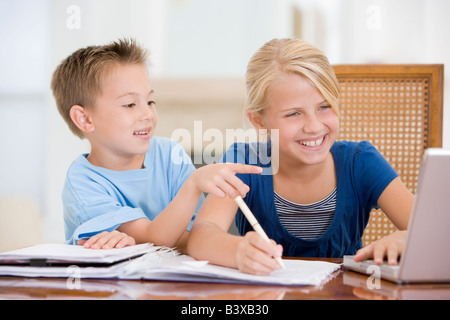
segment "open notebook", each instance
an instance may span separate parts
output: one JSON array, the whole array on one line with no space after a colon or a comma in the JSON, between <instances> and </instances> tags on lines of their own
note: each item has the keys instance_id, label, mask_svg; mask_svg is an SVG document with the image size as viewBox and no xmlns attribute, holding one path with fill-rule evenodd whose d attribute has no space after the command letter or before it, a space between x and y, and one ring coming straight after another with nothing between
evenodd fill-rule
<instances>
[{"instance_id":1,"label":"open notebook","mask_svg":"<svg viewBox=\"0 0 450 320\"><path fill-rule=\"evenodd\" d=\"M174 250L149 244L137 245L120 249L100 250L86 249L82 247L62 244L55 244L51 245L40 245L3 253L0 253L0 275L7 276L38 277L61 277L66 278L76 276L80 278L101 278L163 280L197 282L213 282L282 285L319 285L327 281L336 270L340 269L340 265L321 261L284 260L287 269L274 271L269 276L256 276L243 273L235 269L212 265L205 261L198 261L189 256L180 254ZM74 275L74 266L78 268ZM37 264L28 262L41 261Z\"/></svg>"}]
</instances>

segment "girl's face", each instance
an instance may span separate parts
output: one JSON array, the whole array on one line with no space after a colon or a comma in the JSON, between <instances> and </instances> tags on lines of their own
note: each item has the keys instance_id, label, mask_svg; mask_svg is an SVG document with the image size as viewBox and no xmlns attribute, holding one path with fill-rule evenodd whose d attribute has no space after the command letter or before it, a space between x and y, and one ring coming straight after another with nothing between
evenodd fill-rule
<instances>
[{"instance_id":1,"label":"girl's face","mask_svg":"<svg viewBox=\"0 0 450 320\"><path fill-rule=\"evenodd\" d=\"M269 88L267 106L262 115L249 115L253 123L257 128L272 130L270 129L279 129L279 149L280 163L294 166L319 164L325 161L333 144L339 134L339 118L317 88L306 78L292 73L286 74Z\"/></svg>"}]
</instances>

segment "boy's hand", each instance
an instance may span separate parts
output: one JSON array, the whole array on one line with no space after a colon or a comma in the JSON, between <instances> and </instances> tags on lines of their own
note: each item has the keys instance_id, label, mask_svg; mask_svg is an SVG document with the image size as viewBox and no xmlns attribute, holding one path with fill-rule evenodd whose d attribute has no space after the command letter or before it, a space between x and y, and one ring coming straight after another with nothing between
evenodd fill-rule
<instances>
[{"instance_id":1,"label":"boy's hand","mask_svg":"<svg viewBox=\"0 0 450 320\"><path fill-rule=\"evenodd\" d=\"M282 246L277 244L272 239L269 243L254 231L249 231L243 238L239 244L236 256L236 260L238 268L241 272L258 275L267 275L272 271L280 269L279 265L273 257L282 257Z\"/></svg>"},{"instance_id":2,"label":"boy's hand","mask_svg":"<svg viewBox=\"0 0 450 320\"><path fill-rule=\"evenodd\" d=\"M114 230L110 232L105 231L93 236L87 240L85 239L78 240L77 244L82 245L86 248L97 249L103 249L122 248L128 246L135 245L136 243L134 238L127 235L127 234Z\"/></svg>"},{"instance_id":3,"label":"boy's hand","mask_svg":"<svg viewBox=\"0 0 450 320\"><path fill-rule=\"evenodd\" d=\"M373 258L376 264L382 264L385 256L387 256L389 266L390 265L396 265L399 256L401 255L406 237L406 231L397 231L379 240L375 241L366 247L359 249L354 258L355 262L359 262L366 259Z\"/></svg>"},{"instance_id":4,"label":"boy's hand","mask_svg":"<svg viewBox=\"0 0 450 320\"><path fill-rule=\"evenodd\" d=\"M215 164L207 165L198 169L191 175L197 188L201 190L202 192L211 193L220 198L224 198L228 194L232 199L239 195L245 197L250 188L234 175L238 173L259 174L263 171L261 167L243 164L233 163L223 163L221 164Z\"/></svg>"}]
</instances>

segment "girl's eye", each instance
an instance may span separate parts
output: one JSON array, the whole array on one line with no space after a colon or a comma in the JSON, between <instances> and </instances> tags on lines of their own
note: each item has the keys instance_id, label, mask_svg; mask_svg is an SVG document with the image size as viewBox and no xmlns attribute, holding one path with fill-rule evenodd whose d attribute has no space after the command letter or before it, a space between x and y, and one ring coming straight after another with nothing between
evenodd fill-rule
<instances>
[{"instance_id":1,"label":"girl's eye","mask_svg":"<svg viewBox=\"0 0 450 320\"><path fill-rule=\"evenodd\" d=\"M293 117L299 115L299 112L292 112L294 113L290 113L285 116L287 117Z\"/></svg>"},{"instance_id":2,"label":"girl's eye","mask_svg":"<svg viewBox=\"0 0 450 320\"><path fill-rule=\"evenodd\" d=\"M128 108L132 108L137 104L133 103L128 104L124 105L124 107Z\"/></svg>"},{"instance_id":3,"label":"girl's eye","mask_svg":"<svg viewBox=\"0 0 450 320\"><path fill-rule=\"evenodd\" d=\"M325 105L321 106L318 108L322 109L322 110L331 108L331 106L329 105Z\"/></svg>"},{"instance_id":4,"label":"girl's eye","mask_svg":"<svg viewBox=\"0 0 450 320\"><path fill-rule=\"evenodd\" d=\"M147 102L148 106L154 105L152 106L156 105L155 101L149 101Z\"/></svg>"}]
</instances>

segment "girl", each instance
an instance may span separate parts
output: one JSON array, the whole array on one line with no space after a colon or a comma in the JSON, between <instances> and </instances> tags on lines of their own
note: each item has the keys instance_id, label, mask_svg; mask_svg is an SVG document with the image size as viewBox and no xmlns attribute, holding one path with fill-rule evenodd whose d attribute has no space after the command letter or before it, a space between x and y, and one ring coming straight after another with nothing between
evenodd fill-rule
<instances>
[{"instance_id":1,"label":"girl","mask_svg":"<svg viewBox=\"0 0 450 320\"><path fill-rule=\"evenodd\" d=\"M321 51L306 42L296 39L275 39L262 46L249 61L246 76L247 94L246 115L256 129L278 133L278 141L254 144L233 144L225 155L226 159L248 164L258 158L257 165L263 166L267 161L259 150L269 150L270 167L274 171L269 175L237 175L251 188L244 200L255 215L262 227L273 241L269 244L255 233L233 200L229 197L220 199L212 195L208 196L198 214L191 232L188 244L188 253L198 259L204 259L216 264L237 268L243 272L258 274L266 274L280 267L271 257L290 256L339 257L349 254L357 254L355 259L360 260L372 256L380 264L386 253L390 264L395 264L401 250L405 231L399 231L359 251L362 246L361 238L372 208L380 207L400 230L406 229L414 197L403 184L394 170L369 142L336 141L339 131L339 85L333 70L326 57ZM235 215L237 227L243 236L230 235L227 231Z\"/></svg>"}]
</instances>

